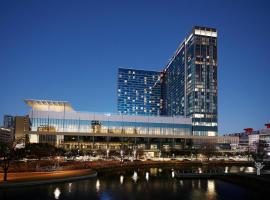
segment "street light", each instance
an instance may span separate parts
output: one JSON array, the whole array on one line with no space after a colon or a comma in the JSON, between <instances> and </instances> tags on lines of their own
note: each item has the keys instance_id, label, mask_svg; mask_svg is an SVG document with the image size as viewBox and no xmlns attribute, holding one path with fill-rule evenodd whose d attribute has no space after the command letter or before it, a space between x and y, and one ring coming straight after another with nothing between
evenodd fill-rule
<instances>
[{"instance_id":1,"label":"street light","mask_svg":"<svg viewBox=\"0 0 270 200\"><path fill-rule=\"evenodd\" d=\"M123 153L124 153L122 149L121 150L120 152L121 162L123 162Z\"/></svg>"},{"instance_id":2,"label":"street light","mask_svg":"<svg viewBox=\"0 0 270 200\"><path fill-rule=\"evenodd\" d=\"M110 151L107 147L106 154L107 160L109 157L109 153Z\"/></svg>"},{"instance_id":3,"label":"street light","mask_svg":"<svg viewBox=\"0 0 270 200\"><path fill-rule=\"evenodd\" d=\"M135 148L133 152L134 159L136 159L136 156L137 152Z\"/></svg>"},{"instance_id":4,"label":"street light","mask_svg":"<svg viewBox=\"0 0 270 200\"><path fill-rule=\"evenodd\" d=\"M61 157L57 156L57 168L59 168L59 162L60 158Z\"/></svg>"}]
</instances>

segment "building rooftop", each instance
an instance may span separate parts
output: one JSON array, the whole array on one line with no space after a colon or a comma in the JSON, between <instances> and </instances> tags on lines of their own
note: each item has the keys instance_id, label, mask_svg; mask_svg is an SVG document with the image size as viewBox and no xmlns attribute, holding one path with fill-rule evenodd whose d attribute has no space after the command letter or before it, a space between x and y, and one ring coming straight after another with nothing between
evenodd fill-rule
<instances>
[{"instance_id":1,"label":"building rooftop","mask_svg":"<svg viewBox=\"0 0 270 200\"><path fill-rule=\"evenodd\" d=\"M74 111L74 110L69 102L65 101L61 101L47 100L27 99L24 100L24 101L28 106L33 107L31 108L35 110L46 111L54 111L58 112L67 111Z\"/></svg>"}]
</instances>

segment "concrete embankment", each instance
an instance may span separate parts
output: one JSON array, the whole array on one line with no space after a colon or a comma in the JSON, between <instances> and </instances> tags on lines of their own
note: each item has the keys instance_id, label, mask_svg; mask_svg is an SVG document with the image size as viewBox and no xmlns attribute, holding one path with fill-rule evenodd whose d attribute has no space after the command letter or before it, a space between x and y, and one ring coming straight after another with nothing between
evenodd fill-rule
<instances>
[{"instance_id":1,"label":"concrete embankment","mask_svg":"<svg viewBox=\"0 0 270 200\"><path fill-rule=\"evenodd\" d=\"M222 168L226 166L250 166L254 165L250 162L211 162L207 163L198 161L191 161L193 162L187 161L188 162L183 161L179 162L180 161L148 161L144 162L137 162L117 163L105 164L93 166L90 168L100 173L107 172L114 172L128 170L144 169L155 168L169 168L173 169L182 168L190 169L199 167L206 168Z\"/></svg>"}]
</instances>

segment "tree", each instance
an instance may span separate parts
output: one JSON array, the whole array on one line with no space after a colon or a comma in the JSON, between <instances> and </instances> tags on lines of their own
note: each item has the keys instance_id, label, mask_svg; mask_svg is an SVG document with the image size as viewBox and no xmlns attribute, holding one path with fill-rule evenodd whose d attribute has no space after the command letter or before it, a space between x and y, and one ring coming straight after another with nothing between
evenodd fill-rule
<instances>
[{"instance_id":1,"label":"tree","mask_svg":"<svg viewBox=\"0 0 270 200\"><path fill-rule=\"evenodd\" d=\"M25 137L21 137L23 138L19 138L14 141L8 143L2 142L0 142L0 158L3 158L1 159L0 160L1 164L4 174L3 181L7 181L8 173L8 171L10 164L11 161L20 158L22 155L23 157L23 151L22 153L21 149L17 149L16 146L22 142L26 141L25 140Z\"/></svg>"},{"instance_id":2,"label":"tree","mask_svg":"<svg viewBox=\"0 0 270 200\"><path fill-rule=\"evenodd\" d=\"M31 144L27 144L25 148L26 155L30 157L38 159L38 161L36 167L37 168L39 168L41 159L45 157L56 156L58 156L64 154L64 152L63 150L56 147L50 144L46 143L35 143Z\"/></svg>"},{"instance_id":3,"label":"tree","mask_svg":"<svg viewBox=\"0 0 270 200\"><path fill-rule=\"evenodd\" d=\"M12 149L10 144L1 142L0 145L0 157L2 158L1 160L1 164L4 174L4 176L3 181L7 181L7 177L8 171L9 166L12 155Z\"/></svg>"},{"instance_id":4,"label":"tree","mask_svg":"<svg viewBox=\"0 0 270 200\"><path fill-rule=\"evenodd\" d=\"M210 157L216 154L217 152L216 147L214 143L206 142L204 143L202 143L200 149L197 151L199 152L205 156L206 156L207 160L208 162L210 158Z\"/></svg>"}]
</instances>

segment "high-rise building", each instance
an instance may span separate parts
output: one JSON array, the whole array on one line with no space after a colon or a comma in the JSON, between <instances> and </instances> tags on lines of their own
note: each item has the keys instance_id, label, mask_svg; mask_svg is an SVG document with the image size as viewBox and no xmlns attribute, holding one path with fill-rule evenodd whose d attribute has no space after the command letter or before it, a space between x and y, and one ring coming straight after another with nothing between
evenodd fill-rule
<instances>
[{"instance_id":1,"label":"high-rise building","mask_svg":"<svg viewBox=\"0 0 270 200\"><path fill-rule=\"evenodd\" d=\"M217 114L217 29L195 26L189 35L184 40L177 49L175 53L167 65L163 73L162 88L163 100L162 109L162 114L169 115L183 115L187 117L192 117L193 129L193 135L199 135L212 136L217 135L218 127Z\"/></svg>"},{"instance_id":2,"label":"high-rise building","mask_svg":"<svg viewBox=\"0 0 270 200\"><path fill-rule=\"evenodd\" d=\"M14 128L15 123L14 122L14 116L8 115L4 115L3 120L3 127L6 128Z\"/></svg>"},{"instance_id":3,"label":"high-rise building","mask_svg":"<svg viewBox=\"0 0 270 200\"><path fill-rule=\"evenodd\" d=\"M160 72L152 71L141 70L118 68L117 99L117 106L119 114L138 115L160 115L160 97L161 93L160 78Z\"/></svg>"},{"instance_id":4,"label":"high-rise building","mask_svg":"<svg viewBox=\"0 0 270 200\"><path fill-rule=\"evenodd\" d=\"M192 118L193 130L193 135L202 136L213 136L217 135L218 129L217 96L217 29L195 26L190 33L179 46L174 54L162 72L154 72L141 70L127 69L119 69L118 76L118 112L125 114L149 114L154 115L183 116Z\"/></svg>"}]
</instances>

